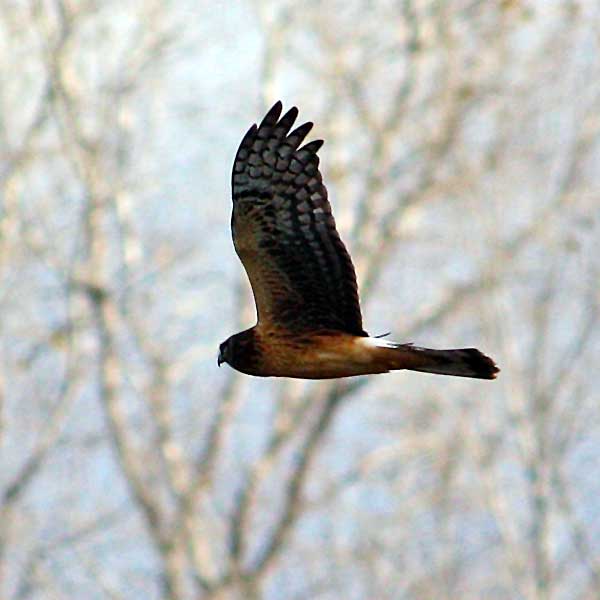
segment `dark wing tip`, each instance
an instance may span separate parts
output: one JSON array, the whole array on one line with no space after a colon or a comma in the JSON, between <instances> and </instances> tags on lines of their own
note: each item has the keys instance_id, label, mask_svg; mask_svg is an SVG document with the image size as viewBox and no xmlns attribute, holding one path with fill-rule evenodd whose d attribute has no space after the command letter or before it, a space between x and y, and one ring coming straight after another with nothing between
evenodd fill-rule
<instances>
[{"instance_id":1,"label":"dark wing tip","mask_svg":"<svg viewBox=\"0 0 600 600\"><path fill-rule=\"evenodd\" d=\"M303 138L310 132L314 125L314 122L308 121L297 127L290 134L289 132L289 137L293 136L297 136Z\"/></svg>"},{"instance_id":2,"label":"dark wing tip","mask_svg":"<svg viewBox=\"0 0 600 600\"><path fill-rule=\"evenodd\" d=\"M277 127L285 136L291 128L296 120L298 115L298 110L296 107L292 107L283 115L277 123Z\"/></svg>"},{"instance_id":3,"label":"dark wing tip","mask_svg":"<svg viewBox=\"0 0 600 600\"><path fill-rule=\"evenodd\" d=\"M302 146L299 150L299 152L304 152L313 154L317 153L324 143L324 140L318 139L310 142Z\"/></svg>"},{"instance_id":4,"label":"dark wing tip","mask_svg":"<svg viewBox=\"0 0 600 600\"><path fill-rule=\"evenodd\" d=\"M256 124L253 124L247 131L242 139L240 143L240 148L244 147L247 142L252 138L253 138L258 128Z\"/></svg>"},{"instance_id":5,"label":"dark wing tip","mask_svg":"<svg viewBox=\"0 0 600 600\"><path fill-rule=\"evenodd\" d=\"M272 126L276 124L281 114L283 106L281 101L277 101L269 110L261 122L258 128L260 128L266 125L268 126Z\"/></svg>"},{"instance_id":6,"label":"dark wing tip","mask_svg":"<svg viewBox=\"0 0 600 600\"><path fill-rule=\"evenodd\" d=\"M298 116L299 112L298 108L296 106L292 106L285 114L282 118L282 120L286 120L288 119L292 122L294 122Z\"/></svg>"},{"instance_id":7,"label":"dark wing tip","mask_svg":"<svg viewBox=\"0 0 600 600\"><path fill-rule=\"evenodd\" d=\"M306 122L295 129L287 135L287 142L295 148L298 148L313 127L313 122Z\"/></svg>"}]
</instances>

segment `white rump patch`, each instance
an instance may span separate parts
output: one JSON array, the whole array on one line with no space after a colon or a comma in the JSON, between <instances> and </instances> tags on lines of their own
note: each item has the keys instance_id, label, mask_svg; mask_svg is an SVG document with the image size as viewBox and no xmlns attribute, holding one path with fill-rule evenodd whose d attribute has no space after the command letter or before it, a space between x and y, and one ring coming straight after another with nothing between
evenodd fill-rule
<instances>
[{"instance_id":1,"label":"white rump patch","mask_svg":"<svg viewBox=\"0 0 600 600\"><path fill-rule=\"evenodd\" d=\"M391 348L397 348L399 344L380 338L367 337L359 338L359 342L365 346L372 348L372 347Z\"/></svg>"}]
</instances>

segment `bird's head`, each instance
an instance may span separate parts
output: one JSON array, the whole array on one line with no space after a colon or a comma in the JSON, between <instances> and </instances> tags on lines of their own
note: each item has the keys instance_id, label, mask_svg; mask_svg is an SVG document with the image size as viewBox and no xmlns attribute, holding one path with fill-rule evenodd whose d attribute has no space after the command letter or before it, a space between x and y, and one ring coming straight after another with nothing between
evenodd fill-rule
<instances>
[{"instance_id":1,"label":"bird's head","mask_svg":"<svg viewBox=\"0 0 600 600\"><path fill-rule=\"evenodd\" d=\"M219 349L218 361L218 366L221 366L222 363L226 363L230 364L233 360L235 342L233 338L236 336L232 336L220 344Z\"/></svg>"},{"instance_id":2,"label":"bird's head","mask_svg":"<svg viewBox=\"0 0 600 600\"><path fill-rule=\"evenodd\" d=\"M219 345L219 353L217 362L219 366L223 363L227 363L232 367L245 373L253 373L252 367L255 361L254 348L254 339L252 330L247 330L231 336Z\"/></svg>"}]
</instances>

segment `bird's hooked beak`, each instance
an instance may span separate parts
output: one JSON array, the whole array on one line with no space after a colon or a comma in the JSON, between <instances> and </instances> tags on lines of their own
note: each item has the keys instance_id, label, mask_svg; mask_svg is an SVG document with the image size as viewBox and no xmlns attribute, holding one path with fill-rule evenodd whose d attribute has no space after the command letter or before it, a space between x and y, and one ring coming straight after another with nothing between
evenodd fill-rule
<instances>
[{"instance_id":1,"label":"bird's hooked beak","mask_svg":"<svg viewBox=\"0 0 600 600\"><path fill-rule=\"evenodd\" d=\"M220 367L223 362L226 362L222 354L221 350L219 350L219 353L217 361L218 366Z\"/></svg>"}]
</instances>

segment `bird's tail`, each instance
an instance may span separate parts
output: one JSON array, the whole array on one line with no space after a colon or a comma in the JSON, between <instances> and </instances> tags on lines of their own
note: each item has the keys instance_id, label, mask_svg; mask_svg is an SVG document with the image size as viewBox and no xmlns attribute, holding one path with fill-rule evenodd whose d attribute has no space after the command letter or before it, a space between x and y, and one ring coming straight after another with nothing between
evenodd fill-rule
<instances>
[{"instance_id":1,"label":"bird's tail","mask_svg":"<svg viewBox=\"0 0 600 600\"><path fill-rule=\"evenodd\" d=\"M380 350L380 359L385 362L388 369L393 370L403 369L438 374L485 379L495 379L499 370L492 359L474 348L438 350L418 347L411 344L398 344L378 339L375 344Z\"/></svg>"}]
</instances>

